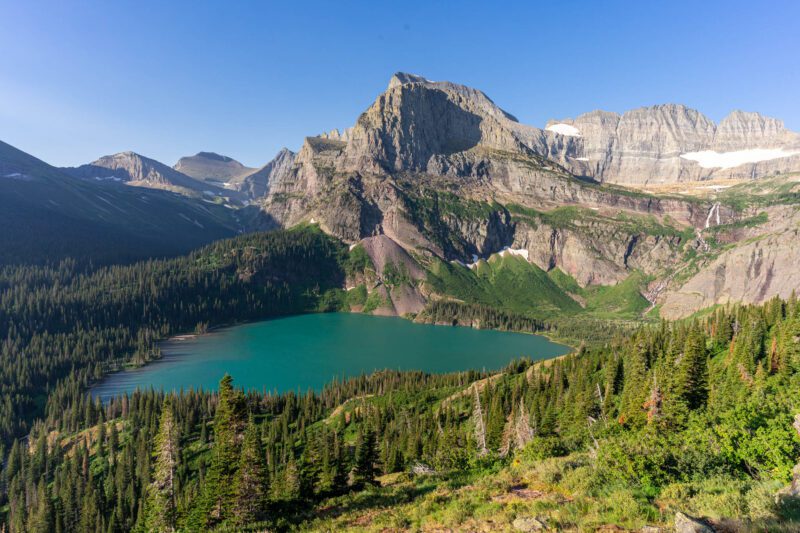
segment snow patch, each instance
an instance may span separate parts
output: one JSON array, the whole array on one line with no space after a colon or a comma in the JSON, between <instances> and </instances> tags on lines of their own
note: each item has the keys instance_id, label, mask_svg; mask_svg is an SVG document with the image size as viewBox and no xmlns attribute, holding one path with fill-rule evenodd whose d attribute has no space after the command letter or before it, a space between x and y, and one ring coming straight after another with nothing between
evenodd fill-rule
<instances>
[{"instance_id":1,"label":"snow patch","mask_svg":"<svg viewBox=\"0 0 800 533\"><path fill-rule=\"evenodd\" d=\"M579 130L573 126L563 123L557 123L546 127L546 130L566 136L578 137L582 136Z\"/></svg>"},{"instance_id":2,"label":"snow patch","mask_svg":"<svg viewBox=\"0 0 800 533\"><path fill-rule=\"evenodd\" d=\"M472 254L472 262L470 263L465 263L459 259L455 259L450 262L455 263L456 263L464 267L471 269L475 268L481 259L477 254Z\"/></svg>"},{"instance_id":3,"label":"snow patch","mask_svg":"<svg viewBox=\"0 0 800 533\"><path fill-rule=\"evenodd\" d=\"M529 258L528 249L513 249L509 247L505 247L497 254L502 257L508 255L519 256L524 258L527 261Z\"/></svg>"},{"instance_id":4,"label":"snow patch","mask_svg":"<svg viewBox=\"0 0 800 533\"><path fill-rule=\"evenodd\" d=\"M732 187L732 185L709 185L705 186L701 186L697 188L701 189L712 190L716 191L719 190L723 190Z\"/></svg>"},{"instance_id":5,"label":"snow patch","mask_svg":"<svg viewBox=\"0 0 800 533\"><path fill-rule=\"evenodd\" d=\"M358 243L354 243L349 246L349 251L351 251L360 243L356 242Z\"/></svg>"},{"instance_id":6,"label":"snow patch","mask_svg":"<svg viewBox=\"0 0 800 533\"><path fill-rule=\"evenodd\" d=\"M692 161L696 161L702 168L718 168L727 169L736 167L745 164L754 163L797 155L800 151L786 151L781 148L777 148L765 149L759 148L757 149L750 149L728 152L703 151L686 153L680 155L681 158Z\"/></svg>"},{"instance_id":7,"label":"snow patch","mask_svg":"<svg viewBox=\"0 0 800 533\"><path fill-rule=\"evenodd\" d=\"M5 178L22 181L30 181L33 179L28 175L17 172L12 173L2 176Z\"/></svg>"},{"instance_id":8,"label":"snow patch","mask_svg":"<svg viewBox=\"0 0 800 533\"><path fill-rule=\"evenodd\" d=\"M505 247L497 253L491 255L490 257L496 255L500 257L505 257L506 255L523 257L527 262L529 259L528 249L514 249L509 247ZM470 269L473 269L477 267L479 262L482 260L477 254L472 254L472 263L465 263L458 259L451 260L451 263L455 263Z\"/></svg>"},{"instance_id":9,"label":"snow patch","mask_svg":"<svg viewBox=\"0 0 800 533\"><path fill-rule=\"evenodd\" d=\"M576 158L573 158L577 161L580 161L585 162L589 161L589 159L585 157L580 157Z\"/></svg>"}]
</instances>

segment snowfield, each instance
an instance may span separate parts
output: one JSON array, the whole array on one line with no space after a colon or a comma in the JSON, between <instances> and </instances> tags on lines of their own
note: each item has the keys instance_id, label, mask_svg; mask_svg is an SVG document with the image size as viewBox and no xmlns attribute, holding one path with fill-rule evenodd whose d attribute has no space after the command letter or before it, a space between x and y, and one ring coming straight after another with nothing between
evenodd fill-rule
<instances>
[{"instance_id":1,"label":"snowfield","mask_svg":"<svg viewBox=\"0 0 800 533\"><path fill-rule=\"evenodd\" d=\"M557 123L546 127L546 130L563 135L567 136L580 137L581 135L579 130L573 126L567 124L561 123Z\"/></svg>"},{"instance_id":2,"label":"snowfield","mask_svg":"<svg viewBox=\"0 0 800 533\"><path fill-rule=\"evenodd\" d=\"M797 155L800 151L785 151L781 148L763 149L759 148L728 152L703 151L687 153L680 155L681 158L696 162L703 168L718 168L727 169L736 167L745 164L754 163Z\"/></svg>"}]
</instances>

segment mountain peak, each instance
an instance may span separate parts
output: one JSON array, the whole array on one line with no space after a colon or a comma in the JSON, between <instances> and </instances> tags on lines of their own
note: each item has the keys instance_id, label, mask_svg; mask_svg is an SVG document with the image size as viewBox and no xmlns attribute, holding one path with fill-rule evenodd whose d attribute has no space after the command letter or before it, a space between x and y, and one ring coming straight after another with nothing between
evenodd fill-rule
<instances>
[{"instance_id":1,"label":"mountain peak","mask_svg":"<svg viewBox=\"0 0 800 533\"><path fill-rule=\"evenodd\" d=\"M232 179L246 175L256 170L245 166L233 158L213 152L201 151L194 155L183 157L175 164L173 168L178 171L197 180L218 185L227 182Z\"/></svg>"},{"instance_id":2,"label":"mountain peak","mask_svg":"<svg viewBox=\"0 0 800 533\"><path fill-rule=\"evenodd\" d=\"M217 161L225 163L235 161L230 157L226 156L213 152L199 151L194 157L207 159L210 160Z\"/></svg>"},{"instance_id":3,"label":"mountain peak","mask_svg":"<svg viewBox=\"0 0 800 533\"><path fill-rule=\"evenodd\" d=\"M421 76L409 73L401 72L396 72L391 78L388 87L390 89L397 86L410 83L432 83L425 78Z\"/></svg>"}]
</instances>

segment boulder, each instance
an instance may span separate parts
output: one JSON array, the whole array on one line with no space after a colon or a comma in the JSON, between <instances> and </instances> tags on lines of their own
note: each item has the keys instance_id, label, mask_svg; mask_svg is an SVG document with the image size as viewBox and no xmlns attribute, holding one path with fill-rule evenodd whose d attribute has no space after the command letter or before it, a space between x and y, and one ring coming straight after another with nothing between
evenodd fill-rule
<instances>
[{"instance_id":1,"label":"boulder","mask_svg":"<svg viewBox=\"0 0 800 533\"><path fill-rule=\"evenodd\" d=\"M547 529L545 523L540 519L533 517L519 517L514 520L512 524L513 528L517 531L526 532L543 531Z\"/></svg>"},{"instance_id":2,"label":"boulder","mask_svg":"<svg viewBox=\"0 0 800 533\"><path fill-rule=\"evenodd\" d=\"M675 527L674 529L675 533L715 533L715 530L704 521L700 519L689 516L679 511L675 516Z\"/></svg>"}]
</instances>

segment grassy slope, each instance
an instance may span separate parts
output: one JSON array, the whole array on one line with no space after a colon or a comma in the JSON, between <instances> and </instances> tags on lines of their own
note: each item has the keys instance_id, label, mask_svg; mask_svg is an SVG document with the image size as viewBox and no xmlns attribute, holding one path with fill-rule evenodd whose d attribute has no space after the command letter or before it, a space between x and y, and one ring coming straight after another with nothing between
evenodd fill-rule
<instances>
[{"instance_id":1,"label":"grassy slope","mask_svg":"<svg viewBox=\"0 0 800 533\"><path fill-rule=\"evenodd\" d=\"M487 261L480 261L476 267L471 269L455 263L435 262L430 268L428 282L436 292L470 303L482 304L539 318L567 317L578 315L586 315L598 318L632 320L641 318L641 314L650 305L639 292L646 278L638 273L633 273L625 280L614 286L596 286L583 288L569 275L558 269L547 273L535 265L518 256L507 255L502 257L495 255ZM584 300L584 307L577 301Z\"/></svg>"}]
</instances>

